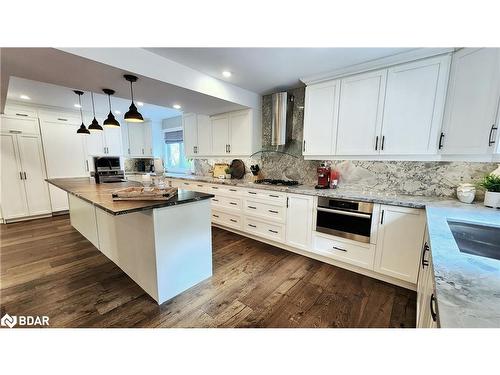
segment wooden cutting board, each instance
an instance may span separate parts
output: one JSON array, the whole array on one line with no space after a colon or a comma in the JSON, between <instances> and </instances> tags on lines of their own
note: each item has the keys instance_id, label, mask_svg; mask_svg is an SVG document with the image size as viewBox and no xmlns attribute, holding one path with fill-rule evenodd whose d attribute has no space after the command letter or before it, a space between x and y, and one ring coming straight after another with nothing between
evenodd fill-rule
<instances>
[{"instance_id":1,"label":"wooden cutting board","mask_svg":"<svg viewBox=\"0 0 500 375\"><path fill-rule=\"evenodd\" d=\"M154 188L153 189L141 187L130 187L118 190L117 190L112 193L112 198L114 201L127 200L141 201L164 200L168 200L177 195L177 188L168 188L164 189Z\"/></svg>"}]
</instances>

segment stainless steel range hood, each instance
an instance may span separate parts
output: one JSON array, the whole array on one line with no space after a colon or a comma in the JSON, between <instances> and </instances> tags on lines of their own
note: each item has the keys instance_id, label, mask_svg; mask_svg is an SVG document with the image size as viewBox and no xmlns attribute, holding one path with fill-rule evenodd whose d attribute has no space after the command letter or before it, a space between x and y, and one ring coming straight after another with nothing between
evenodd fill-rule
<instances>
[{"instance_id":1,"label":"stainless steel range hood","mask_svg":"<svg viewBox=\"0 0 500 375\"><path fill-rule=\"evenodd\" d=\"M286 91L272 94L272 122L271 145L275 146L284 145L291 139L293 106L293 95L289 95Z\"/></svg>"}]
</instances>

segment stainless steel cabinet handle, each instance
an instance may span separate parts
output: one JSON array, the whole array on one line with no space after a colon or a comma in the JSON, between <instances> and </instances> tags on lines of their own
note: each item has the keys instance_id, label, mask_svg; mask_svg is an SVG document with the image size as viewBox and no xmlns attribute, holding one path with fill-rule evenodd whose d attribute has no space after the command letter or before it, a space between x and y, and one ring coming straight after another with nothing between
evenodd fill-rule
<instances>
[{"instance_id":1,"label":"stainless steel cabinet handle","mask_svg":"<svg viewBox=\"0 0 500 375\"><path fill-rule=\"evenodd\" d=\"M437 314L435 310L434 306L436 299L434 293L432 293L430 300L430 308L431 316L434 322L437 320Z\"/></svg>"},{"instance_id":2,"label":"stainless steel cabinet handle","mask_svg":"<svg viewBox=\"0 0 500 375\"><path fill-rule=\"evenodd\" d=\"M279 196L278 195L274 195L270 194L269 196L275 198L279 198Z\"/></svg>"},{"instance_id":3,"label":"stainless steel cabinet handle","mask_svg":"<svg viewBox=\"0 0 500 375\"><path fill-rule=\"evenodd\" d=\"M27 177L26 172L23 172L24 178L26 181Z\"/></svg>"},{"instance_id":4,"label":"stainless steel cabinet handle","mask_svg":"<svg viewBox=\"0 0 500 375\"><path fill-rule=\"evenodd\" d=\"M9 133L17 134L21 134L22 132L23 131L15 130L9 130Z\"/></svg>"},{"instance_id":5,"label":"stainless steel cabinet handle","mask_svg":"<svg viewBox=\"0 0 500 375\"><path fill-rule=\"evenodd\" d=\"M17 116L28 117L28 114L26 114L16 113Z\"/></svg>"},{"instance_id":6,"label":"stainless steel cabinet handle","mask_svg":"<svg viewBox=\"0 0 500 375\"><path fill-rule=\"evenodd\" d=\"M256 209L256 207L252 206L246 206L251 209Z\"/></svg>"},{"instance_id":7,"label":"stainless steel cabinet handle","mask_svg":"<svg viewBox=\"0 0 500 375\"><path fill-rule=\"evenodd\" d=\"M279 214L278 213L280 212L273 210L267 210L271 213Z\"/></svg>"},{"instance_id":8,"label":"stainless steel cabinet handle","mask_svg":"<svg viewBox=\"0 0 500 375\"><path fill-rule=\"evenodd\" d=\"M496 126L496 124L492 124L491 128L490 129L489 135L488 144L489 147L495 144L495 139L492 139L492 137L493 131L499 129Z\"/></svg>"},{"instance_id":9,"label":"stainless steel cabinet handle","mask_svg":"<svg viewBox=\"0 0 500 375\"><path fill-rule=\"evenodd\" d=\"M218 189L218 187L212 187L212 189Z\"/></svg>"},{"instance_id":10,"label":"stainless steel cabinet handle","mask_svg":"<svg viewBox=\"0 0 500 375\"><path fill-rule=\"evenodd\" d=\"M231 205L236 205L238 204L234 202L230 202Z\"/></svg>"},{"instance_id":11,"label":"stainless steel cabinet handle","mask_svg":"<svg viewBox=\"0 0 500 375\"><path fill-rule=\"evenodd\" d=\"M269 229L268 231L276 234L279 232L274 230Z\"/></svg>"},{"instance_id":12,"label":"stainless steel cabinet handle","mask_svg":"<svg viewBox=\"0 0 500 375\"><path fill-rule=\"evenodd\" d=\"M381 219L380 224L383 224L384 218L384 210L382 210L381 215Z\"/></svg>"},{"instance_id":13,"label":"stainless steel cabinet handle","mask_svg":"<svg viewBox=\"0 0 500 375\"><path fill-rule=\"evenodd\" d=\"M20 179L23 180L23 176L21 171L20 173L19 171Z\"/></svg>"},{"instance_id":14,"label":"stainless steel cabinet handle","mask_svg":"<svg viewBox=\"0 0 500 375\"><path fill-rule=\"evenodd\" d=\"M256 225L250 224L247 225L254 228L256 228Z\"/></svg>"},{"instance_id":15,"label":"stainless steel cabinet handle","mask_svg":"<svg viewBox=\"0 0 500 375\"><path fill-rule=\"evenodd\" d=\"M231 153L231 146L229 143L228 148L228 152Z\"/></svg>"},{"instance_id":16,"label":"stainless steel cabinet handle","mask_svg":"<svg viewBox=\"0 0 500 375\"><path fill-rule=\"evenodd\" d=\"M57 120L62 121L66 121L64 122L68 121L68 119L62 118L57 118Z\"/></svg>"},{"instance_id":17,"label":"stainless steel cabinet handle","mask_svg":"<svg viewBox=\"0 0 500 375\"><path fill-rule=\"evenodd\" d=\"M212 197L212 201L217 202L220 200L213 198Z\"/></svg>"},{"instance_id":18,"label":"stainless steel cabinet handle","mask_svg":"<svg viewBox=\"0 0 500 375\"><path fill-rule=\"evenodd\" d=\"M384 148L385 140L385 136L382 136L381 149L383 152Z\"/></svg>"},{"instance_id":19,"label":"stainless steel cabinet handle","mask_svg":"<svg viewBox=\"0 0 500 375\"><path fill-rule=\"evenodd\" d=\"M249 191L248 193L251 194L255 195L258 193Z\"/></svg>"},{"instance_id":20,"label":"stainless steel cabinet handle","mask_svg":"<svg viewBox=\"0 0 500 375\"><path fill-rule=\"evenodd\" d=\"M334 246L332 246L333 249L345 252L347 252L347 250Z\"/></svg>"},{"instance_id":21,"label":"stainless steel cabinet handle","mask_svg":"<svg viewBox=\"0 0 500 375\"><path fill-rule=\"evenodd\" d=\"M377 151L378 150L378 146L379 136L376 136L375 145L375 150Z\"/></svg>"},{"instance_id":22,"label":"stainless steel cabinet handle","mask_svg":"<svg viewBox=\"0 0 500 375\"><path fill-rule=\"evenodd\" d=\"M230 221L235 223L238 221L234 219L230 219Z\"/></svg>"},{"instance_id":23,"label":"stainless steel cabinet handle","mask_svg":"<svg viewBox=\"0 0 500 375\"><path fill-rule=\"evenodd\" d=\"M289 197L287 197L286 202L286 206L288 209L289 205Z\"/></svg>"},{"instance_id":24,"label":"stainless steel cabinet handle","mask_svg":"<svg viewBox=\"0 0 500 375\"><path fill-rule=\"evenodd\" d=\"M306 140L303 140L303 152L307 151L306 150Z\"/></svg>"},{"instance_id":25,"label":"stainless steel cabinet handle","mask_svg":"<svg viewBox=\"0 0 500 375\"><path fill-rule=\"evenodd\" d=\"M230 191L234 192L238 191L235 189L229 189Z\"/></svg>"},{"instance_id":26,"label":"stainless steel cabinet handle","mask_svg":"<svg viewBox=\"0 0 500 375\"><path fill-rule=\"evenodd\" d=\"M215 214L211 215L216 218L219 218L219 216Z\"/></svg>"}]
</instances>

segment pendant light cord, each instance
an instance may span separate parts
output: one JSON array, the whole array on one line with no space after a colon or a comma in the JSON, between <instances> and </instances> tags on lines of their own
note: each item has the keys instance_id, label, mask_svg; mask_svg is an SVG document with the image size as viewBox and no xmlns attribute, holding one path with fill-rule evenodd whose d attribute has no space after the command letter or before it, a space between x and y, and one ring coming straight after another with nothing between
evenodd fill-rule
<instances>
[{"instance_id":1,"label":"pendant light cord","mask_svg":"<svg viewBox=\"0 0 500 375\"><path fill-rule=\"evenodd\" d=\"M95 119L95 110L94 101L93 92L91 92L92 101L93 113Z\"/></svg>"},{"instance_id":2,"label":"pendant light cord","mask_svg":"<svg viewBox=\"0 0 500 375\"><path fill-rule=\"evenodd\" d=\"M79 106L80 106L79 108L81 117L82 125L83 123L83 115L81 101L81 94L77 95L79 96Z\"/></svg>"},{"instance_id":3,"label":"pendant light cord","mask_svg":"<svg viewBox=\"0 0 500 375\"><path fill-rule=\"evenodd\" d=\"M132 104L134 101L133 92L132 83L133 85L132 81L130 81L131 89L131 96Z\"/></svg>"},{"instance_id":4,"label":"pendant light cord","mask_svg":"<svg viewBox=\"0 0 500 375\"><path fill-rule=\"evenodd\" d=\"M108 94L108 97L109 109L111 113L111 105L110 98L110 94Z\"/></svg>"}]
</instances>

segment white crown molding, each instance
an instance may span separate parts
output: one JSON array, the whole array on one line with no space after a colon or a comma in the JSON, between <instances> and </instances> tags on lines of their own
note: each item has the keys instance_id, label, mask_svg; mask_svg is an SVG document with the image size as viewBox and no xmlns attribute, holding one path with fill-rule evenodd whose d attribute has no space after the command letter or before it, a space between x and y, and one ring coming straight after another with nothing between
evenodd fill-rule
<instances>
[{"instance_id":1,"label":"white crown molding","mask_svg":"<svg viewBox=\"0 0 500 375\"><path fill-rule=\"evenodd\" d=\"M343 68L302 78L299 80L308 85L318 83L329 80L378 69L384 68L395 65L408 62L430 57L453 52L457 48L419 48L413 50L382 58L369 61L364 63L353 65Z\"/></svg>"}]
</instances>

